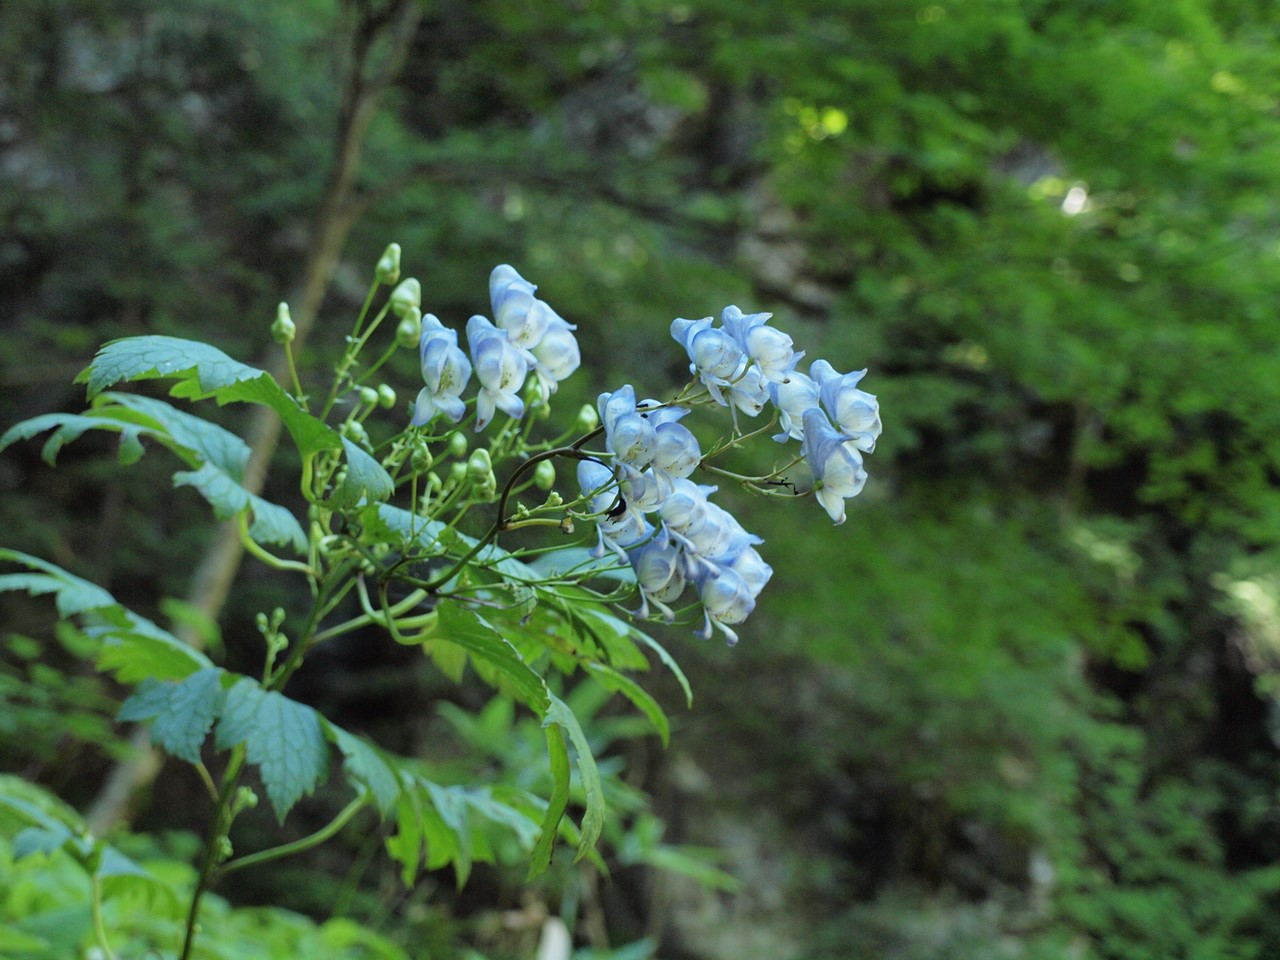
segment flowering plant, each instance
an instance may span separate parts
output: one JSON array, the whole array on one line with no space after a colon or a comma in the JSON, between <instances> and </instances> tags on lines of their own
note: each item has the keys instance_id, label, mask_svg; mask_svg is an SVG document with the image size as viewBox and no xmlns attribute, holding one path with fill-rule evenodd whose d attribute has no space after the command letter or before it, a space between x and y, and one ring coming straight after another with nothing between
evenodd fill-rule
<instances>
[{"instance_id":1,"label":"flowering plant","mask_svg":"<svg viewBox=\"0 0 1280 960\"><path fill-rule=\"evenodd\" d=\"M421 870L452 863L463 880L473 859L492 854L473 832L478 821L514 835L536 874L548 866L557 837L575 843L578 857L592 855L606 813L601 778L578 718L548 682L549 673L582 674L629 699L668 740L664 711L630 674L649 667L648 651L690 689L676 662L641 625L700 611L702 637L718 629L732 644L772 573L752 535L693 478L701 472L774 496L814 495L836 524L866 479L862 460L881 430L876 398L857 388L863 373L841 375L821 359L802 374L790 337L768 324L770 316L725 308L720 321L675 319L671 335L687 351L693 378L671 401L639 400L631 384L606 392L557 438L537 435L560 384L581 365L574 330L513 267L500 265L489 278L492 319L476 314L465 325L466 352L456 331L421 309L421 285L400 277L399 247L388 247L323 400L304 391L292 355L294 325L283 303L271 331L289 358L290 387L204 343L156 335L106 343L82 375L92 406L81 414L48 414L20 423L0 437L0 447L47 432L46 460L90 429L118 433L121 463L136 462L151 441L183 461L173 484L198 491L221 519L234 520L245 549L260 562L304 579L310 600L305 609L258 614L265 652L259 676L235 674L95 586L38 558L3 549L0 558L25 570L0 577L0 589L54 594L61 616L77 619L98 644L98 666L137 688L120 709L119 720L151 723L153 743L193 766L207 788L212 810L206 846L190 902L181 957L191 957L203 894L234 871L319 844L366 806L394 823L387 849L411 884ZM284 691L311 651L329 640L372 627L428 653L455 680L466 666L540 718L554 784L549 796L434 783L414 765L341 728ZM268 501L244 486L250 449L236 434L161 399L111 390L120 383L169 379L173 398L264 405L279 415L297 450L299 509ZM244 777L253 766L279 820L323 779L334 753L355 796L332 823L300 841L237 855L231 841L233 823L258 800ZM373 380L398 345L417 348L423 382L403 428L380 440L397 401L393 386ZM92 838L74 836L28 811L39 849L73 848L96 879L105 870L142 874ZM716 459L773 428L778 442L800 441L799 450L768 475L746 476L721 468ZM694 409L728 408L731 429L707 451L685 423ZM508 549L499 539L525 528L555 528L551 543ZM364 367L364 351L388 316L396 318L396 335L376 361ZM572 744L583 810L579 823L568 819ZM764 427L743 433L739 418L775 414ZM573 464L575 484L559 485L557 464ZM580 526L594 526L593 546L571 539ZM379 311L372 310L381 286L393 287Z\"/></svg>"}]
</instances>

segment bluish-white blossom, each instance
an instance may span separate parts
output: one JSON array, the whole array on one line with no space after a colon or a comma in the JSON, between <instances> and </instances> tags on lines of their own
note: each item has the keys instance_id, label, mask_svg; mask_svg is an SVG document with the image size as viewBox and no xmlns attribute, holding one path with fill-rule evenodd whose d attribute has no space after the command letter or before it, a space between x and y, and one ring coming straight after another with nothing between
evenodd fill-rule
<instances>
[{"instance_id":1,"label":"bluish-white blossom","mask_svg":"<svg viewBox=\"0 0 1280 960\"><path fill-rule=\"evenodd\" d=\"M802 443L802 452L815 478L814 495L837 526L845 522L845 500L857 495L865 484L867 477L859 450L851 439L834 428L821 408L812 408L804 414L805 437Z\"/></svg>"},{"instance_id":2,"label":"bluish-white blossom","mask_svg":"<svg viewBox=\"0 0 1280 960\"><path fill-rule=\"evenodd\" d=\"M425 385L416 398L411 424L417 426L427 423L439 412L455 423L461 421L466 408L460 397L472 374L472 366L465 353L458 347L456 331L444 327L436 316L428 314L422 318L422 332L419 347L421 374Z\"/></svg>"},{"instance_id":3,"label":"bluish-white blossom","mask_svg":"<svg viewBox=\"0 0 1280 960\"><path fill-rule=\"evenodd\" d=\"M826 360L818 359L811 365L811 374L819 385L822 405L834 423L862 452L874 452L876 441L882 431L878 402L875 396L858 388L858 384L866 373L866 369L846 374L839 374Z\"/></svg>"},{"instance_id":4,"label":"bluish-white blossom","mask_svg":"<svg viewBox=\"0 0 1280 960\"><path fill-rule=\"evenodd\" d=\"M638 411L634 389L630 384L610 393L603 393L599 396L597 405L605 432L605 446L621 463L638 470L644 468L652 460L657 443L655 430L648 418Z\"/></svg>"},{"instance_id":5,"label":"bluish-white blossom","mask_svg":"<svg viewBox=\"0 0 1280 960\"><path fill-rule=\"evenodd\" d=\"M519 395L528 371L528 364L524 353L510 342L505 331L496 327L485 317L477 315L470 318L466 329L474 371L481 387L477 400L477 432L487 426L497 408L517 420L524 414L524 404Z\"/></svg>"},{"instance_id":6,"label":"bluish-white blossom","mask_svg":"<svg viewBox=\"0 0 1280 960\"><path fill-rule=\"evenodd\" d=\"M820 405L819 385L811 376L793 370L785 382L770 382L768 386L770 398L778 410L779 420L782 432L773 436L774 441L784 442L792 438L799 440L804 440L803 418L806 411Z\"/></svg>"},{"instance_id":7,"label":"bluish-white blossom","mask_svg":"<svg viewBox=\"0 0 1280 960\"><path fill-rule=\"evenodd\" d=\"M506 331L510 342L525 353L526 359L536 377L543 404L557 390L558 384L575 371L581 363L580 350L572 332L577 328L566 321L544 301L535 296L536 286L527 281L511 265L503 264L494 268L490 277L490 293L496 327Z\"/></svg>"},{"instance_id":8,"label":"bluish-white blossom","mask_svg":"<svg viewBox=\"0 0 1280 960\"><path fill-rule=\"evenodd\" d=\"M722 326L751 360L765 380L776 383L785 382L804 352L795 353L792 337L766 324L773 314L765 313L745 315L737 306L729 305L722 313Z\"/></svg>"}]
</instances>

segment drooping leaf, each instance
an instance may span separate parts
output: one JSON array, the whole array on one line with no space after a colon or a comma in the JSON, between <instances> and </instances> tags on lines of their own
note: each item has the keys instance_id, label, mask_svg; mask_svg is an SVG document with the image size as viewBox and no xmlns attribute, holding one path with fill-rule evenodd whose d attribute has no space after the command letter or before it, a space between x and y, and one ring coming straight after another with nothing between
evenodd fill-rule
<instances>
[{"instance_id":1,"label":"drooping leaf","mask_svg":"<svg viewBox=\"0 0 1280 960\"><path fill-rule=\"evenodd\" d=\"M396 810L396 832L384 843L389 855L401 865L401 877L406 888L412 887L417 877L419 866L422 860L424 842L423 799L418 791L410 788L414 779L406 775Z\"/></svg>"},{"instance_id":2,"label":"drooping leaf","mask_svg":"<svg viewBox=\"0 0 1280 960\"><path fill-rule=\"evenodd\" d=\"M92 612L114 612L118 617L123 609L111 594L102 588L39 558L14 550L0 547L0 560L12 562L42 572L0 575L0 591L22 590L34 596L54 593L56 607L60 616L67 617Z\"/></svg>"},{"instance_id":3,"label":"drooping leaf","mask_svg":"<svg viewBox=\"0 0 1280 960\"><path fill-rule=\"evenodd\" d=\"M95 663L99 670L113 674L123 683L137 683L147 678L162 680L180 680L201 669L213 667L208 657L150 621L125 609L122 623L95 624L86 627L83 632L100 643Z\"/></svg>"},{"instance_id":4,"label":"drooping leaf","mask_svg":"<svg viewBox=\"0 0 1280 960\"><path fill-rule=\"evenodd\" d=\"M152 742L171 754L194 764L200 763L200 749L219 712L223 696L220 680L224 672L214 667L198 671L178 683L148 678L137 689L121 706L116 719L128 722L150 721Z\"/></svg>"},{"instance_id":5,"label":"drooping leaf","mask_svg":"<svg viewBox=\"0 0 1280 960\"><path fill-rule=\"evenodd\" d=\"M394 492L394 482L384 468L368 453L344 436L341 440L347 462L345 478L332 497L333 504L340 508L350 508L358 505L362 500L368 503L387 500Z\"/></svg>"},{"instance_id":6,"label":"drooping leaf","mask_svg":"<svg viewBox=\"0 0 1280 960\"><path fill-rule=\"evenodd\" d=\"M243 677L227 692L216 734L218 746L225 749L241 743L245 744L247 760L258 766L271 804L280 822L304 794L311 794L327 771L328 749L318 714L311 708L290 699L275 691L265 691L254 679Z\"/></svg>"},{"instance_id":7,"label":"drooping leaf","mask_svg":"<svg viewBox=\"0 0 1280 960\"><path fill-rule=\"evenodd\" d=\"M621 693L637 707L654 726L665 746L669 746L670 731L668 718L658 703L640 684L611 667L601 663L587 663L584 668L599 682L609 690Z\"/></svg>"},{"instance_id":8,"label":"drooping leaf","mask_svg":"<svg viewBox=\"0 0 1280 960\"><path fill-rule=\"evenodd\" d=\"M189 486L199 491L214 509L215 516L223 520L233 517L247 509L251 510L253 519L249 529L254 541L291 546L301 554L307 547L307 539L300 523L289 510L251 493L215 465L206 463L197 470L174 473L174 486Z\"/></svg>"},{"instance_id":9,"label":"drooping leaf","mask_svg":"<svg viewBox=\"0 0 1280 960\"><path fill-rule=\"evenodd\" d=\"M452 861L459 888L465 885L470 873L472 862L472 840L467 805L461 788L442 786L420 777L419 782L431 800L430 808L424 810L424 826L429 868L436 869Z\"/></svg>"},{"instance_id":10,"label":"drooping leaf","mask_svg":"<svg viewBox=\"0 0 1280 960\"><path fill-rule=\"evenodd\" d=\"M568 804L570 793L570 762L563 728L552 722L544 725L552 780L552 791L541 827L541 831L530 858L530 866L527 879L532 880L548 869L558 830Z\"/></svg>"},{"instance_id":11,"label":"drooping leaf","mask_svg":"<svg viewBox=\"0 0 1280 960\"><path fill-rule=\"evenodd\" d=\"M344 759L344 772L348 779L368 789L381 816L387 817L396 806L401 790L400 778L395 769L396 761L372 745L321 717L322 725L328 739L337 746Z\"/></svg>"},{"instance_id":12,"label":"drooping leaf","mask_svg":"<svg viewBox=\"0 0 1280 960\"><path fill-rule=\"evenodd\" d=\"M471 655L491 665L509 681L517 698L541 717L545 715L548 708L550 695L541 676L529 667L514 646L502 637L475 612L455 601L443 600L438 604L439 622L437 629L443 638L466 649Z\"/></svg>"},{"instance_id":13,"label":"drooping leaf","mask_svg":"<svg viewBox=\"0 0 1280 960\"><path fill-rule=\"evenodd\" d=\"M111 341L100 348L90 366L78 375L77 382L86 382L90 399L118 382L150 379L175 378L194 383L199 393L208 396L237 383L256 380L264 376L266 372L234 360L217 348L205 343L166 336L150 335Z\"/></svg>"},{"instance_id":14,"label":"drooping leaf","mask_svg":"<svg viewBox=\"0 0 1280 960\"><path fill-rule=\"evenodd\" d=\"M586 807L581 826L581 838L575 860L579 860L593 850L603 828L605 813L605 802L600 774L585 734L572 710L560 699L549 693L550 705L543 725L556 724L567 734L575 749L579 776L585 795Z\"/></svg>"}]
</instances>

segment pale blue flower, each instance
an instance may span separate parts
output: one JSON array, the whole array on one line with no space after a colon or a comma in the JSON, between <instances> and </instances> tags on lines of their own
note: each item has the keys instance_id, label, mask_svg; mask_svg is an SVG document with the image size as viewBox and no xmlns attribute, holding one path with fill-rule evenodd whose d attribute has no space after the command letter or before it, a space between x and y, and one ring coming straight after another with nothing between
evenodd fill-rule
<instances>
[{"instance_id":1,"label":"pale blue flower","mask_svg":"<svg viewBox=\"0 0 1280 960\"><path fill-rule=\"evenodd\" d=\"M811 365L811 374L819 385L822 404L833 422L863 452L873 452L877 439L882 431L878 402L875 396L858 388L858 384L868 371L864 370L841 375L826 361L818 359Z\"/></svg>"},{"instance_id":2,"label":"pale blue flower","mask_svg":"<svg viewBox=\"0 0 1280 960\"><path fill-rule=\"evenodd\" d=\"M695 581L704 610L704 629L698 634L705 638L710 638L712 623L723 632L729 645L738 643L738 635L727 625L743 623L755 608L756 595L744 579L733 569L726 567L714 574L706 573Z\"/></svg>"},{"instance_id":3,"label":"pale blue flower","mask_svg":"<svg viewBox=\"0 0 1280 960\"><path fill-rule=\"evenodd\" d=\"M638 470L647 466L653 457L657 439L653 426L637 409L634 387L626 385L615 392L600 394L597 405L605 432L605 446L621 462Z\"/></svg>"},{"instance_id":4,"label":"pale blue flower","mask_svg":"<svg viewBox=\"0 0 1280 960\"><path fill-rule=\"evenodd\" d=\"M674 612L666 605L677 600L685 588L686 578L678 545L671 540L664 529L644 543L628 551L628 556L636 577L641 593L642 603L637 615L644 617L649 615L649 603L653 603L668 621L674 619Z\"/></svg>"},{"instance_id":5,"label":"pale blue flower","mask_svg":"<svg viewBox=\"0 0 1280 960\"><path fill-rule=\"evenodd\" d=\"M523 415L524 405L519 395L528 371L528 364L524 354L510 342L505 331L498 329L485 317L477 315L470 318L467 325L467 334L474 370L481 387L477 400L477 431L482 430L492 418L496 408L517 419Z\"/></svg>"},{"instance_id":6,"label":"pale blue flower","mask_svg":"<svg viewBox=\"0 0 1280 960\"><path fill-rule=\"evenodd\" d=\"M849 437L838 432L831 424L821 408L807 410L804 416L805 439L802 443L802 452L815 478L815 496L837 526L846 521L844 500L857 495L865 484L867 477L858 448Z\"/></svg>"},{"instance_id":7,"label":"pale blue flower","mask_svg":"<svg viewBox=\"0 0 1280 960\"><path fill-rule=\"evenodd\" d=\"M621 486L610 468L597 461L579 461L577 472L578 482L584 496L588 497L588 512L595 514L599 542L593 553L602 557L607 547L626 560L625 550L652 536L655 531L647 519L629 503Z\"/></svg>"},{"instance_id":8,"label":"pale blue flower","mask_svg":"<svg viewBox=\"0 0 1280 960\"><path fill-rule=\"evenodd\" d=\"M631 507L643 513L656 512L674 489L674 480L650 466L641 472L624 464L620 464L622 475L621 483L623 494Z\"/></svg>"},{"instance_id":9,"label":"pale blue flower","mask_svg":"<svg viewBox=\"0 0 1280 960\"><path fill-rule=\"evenodd\" d=\"M770 397L779 412L779 419L782 432L773 436L774 441L784 442L790 438L804 440L803 417L807 410L819 407L820 400L819 385L813 378L793 370L785 382L770 382L768 386Z\"/></svg>"},{"instance_id":10,"label":"pale blue flower","mask_svg":"<svg viewBox=\"0 0 1280 960\"><path fill-rule=\"evenodd\" d=\"M503 264L494 268L489 281L491 301L496 327L506 331L511 343L523 350L529 350L541 340L549 322L556 314L550 307L535 297L536 286L528 282L511 265Z\"/></svg>"},{"instance_id":11,"label":"pale blue flower","mask_svg":"<svg viewBox=\"0 0 1280 960\"><path fill-rule=\"evenodd\" d=\"M765 380L777 383L785 382L804 352L795 353L791 336L766 325L772 314L764 313L744 315L738 307L730 305L722 313L722 326L757 367Z\"/></svg>"},{"instance_id":12,"label":"pale blue flower","mask_svg":"<svg viewBox=\"0 0 1280 960\"><path fill-rule=\"evenodd\" d=\"M648 421L654 429L656 440L651 464L654 469L664 474L672 480L688 477L701 461L702 453L696 437L688 429L678 422L691 412L687 407L663 407L654 400L646 400L638 405L638 410Z\"/></svg>"},{"instance_id":13,"label":"pale blue flower","mask_svg":"<svg viewBox=\"0 0 1280 960\"><path fill-rule=\"evenodd\" d=\"M726 330L712 327L713 319L708 317L699 320L677 319L671 323L671 333L674 339L684 347L691 361L690 370L697 374L715 401L721 405L728 405L728 401L724 398L720 388L726 386L743 373L747 365L747 358L742 348Z\"/></svg>"},{"instance_id":14,"label":"pale blue flower","mask_svg":"<svg viewBox=\"0 0 1280 960\"><path fill-rule=\"evenodd\" d=\"M768 382L757 366L753 365L729 385L730 398L736 408L753 417L759 414L769 399Z\"/></svg>"},{"instance_id":15,"label":"pale blue flower","mask_svg":"<svg viewBox=\"0 0 1280 960\"><path fill-rule=\"evenodd\" d=\"M557 315L553 314L539 342L529 349L535 361L534 371L541 393L543 404L558 388L558 383L576 371L581 362L579 346L572 332L576 327L569 324Z\"/></svg>"},{"instance_id":16,"label":"pale blue flower","mask_svg":"<svg viewBox=\"0 0 1280 960\"><path fill-rule=\"evenodd\" d=\"M457 345L457 331L444 327L436 316L428 314L422 318L422 333L420 343L420 359L421 373L426 386L419 392L410 424L418 426L428 423L439 411L456 424L463 418L465 407L460 395L471 377L472 367L466 355Z\"/></svg>"}]
</instances>

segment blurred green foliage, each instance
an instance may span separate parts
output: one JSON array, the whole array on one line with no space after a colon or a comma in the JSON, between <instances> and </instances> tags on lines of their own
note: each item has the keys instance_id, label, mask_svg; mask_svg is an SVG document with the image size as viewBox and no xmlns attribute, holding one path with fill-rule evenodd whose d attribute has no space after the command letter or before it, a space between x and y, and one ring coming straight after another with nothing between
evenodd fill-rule
<instances>
[{"instance_id":1,"label":"blurred green foliage","mask_svg":"<svg viewBox=\"0 0 1280 960\"><path fill-rule=\"evenodd\" d=\"M440 1L429 5L409 60L371 131L357 189L364 212L346 248L361 266L395 238L439 311L461 320L492 263L515 262L578 327L588 360L573 386L585 401L627 379L658 395L683 375L666 324L738 305L772 310L810 356L858 358L887 425L868 488L838 531L808 502L783 512L739 510L778 572L737 651L684 647L699 704L672 732L676 749L715 784L628 749L676 839L705 845L769 810L786 878L777 904L760 892L774 877L733 844L747 919L690 895L703 909L651 899L651 927L610 914L618 942L653 931L715 957L753 926L777 926L796 956L904 958L1034 955L1107 958L1264 957L1278 952L1279 773L1272 695L1280 662L1275 558L1280 547L1280 213L1280 27L1261 0L1105 4L1023 0L528 3ZM237 356L266 351L274 301L292 290L330 160L353 3L125 0L10 0L0 8L0 306L9 333L0 349L3 424L74 402L66 385L102 338L200 330ZM0 516L7 542L94 577L142 612L185 587L167 556L197 553L210 534L193 495L151 502L148 481L103 487L92 446L52 476L21 450L0 463ZM106 695L43 639L38 615L6 607L4 760L54 785L113 748L96 705ZM367 651L342 650L307 689L426 751L433 680L421 666L391 704L396 669ZM338 270L313 349L336 350L324 324L360 299L363 283ZM241 583L224 632L241 633L273 583ZM401 357L390 380L409 396L417 372ZM474 770L486 757L472 735L458 762Z\"/></svg>"}]
</instances>

